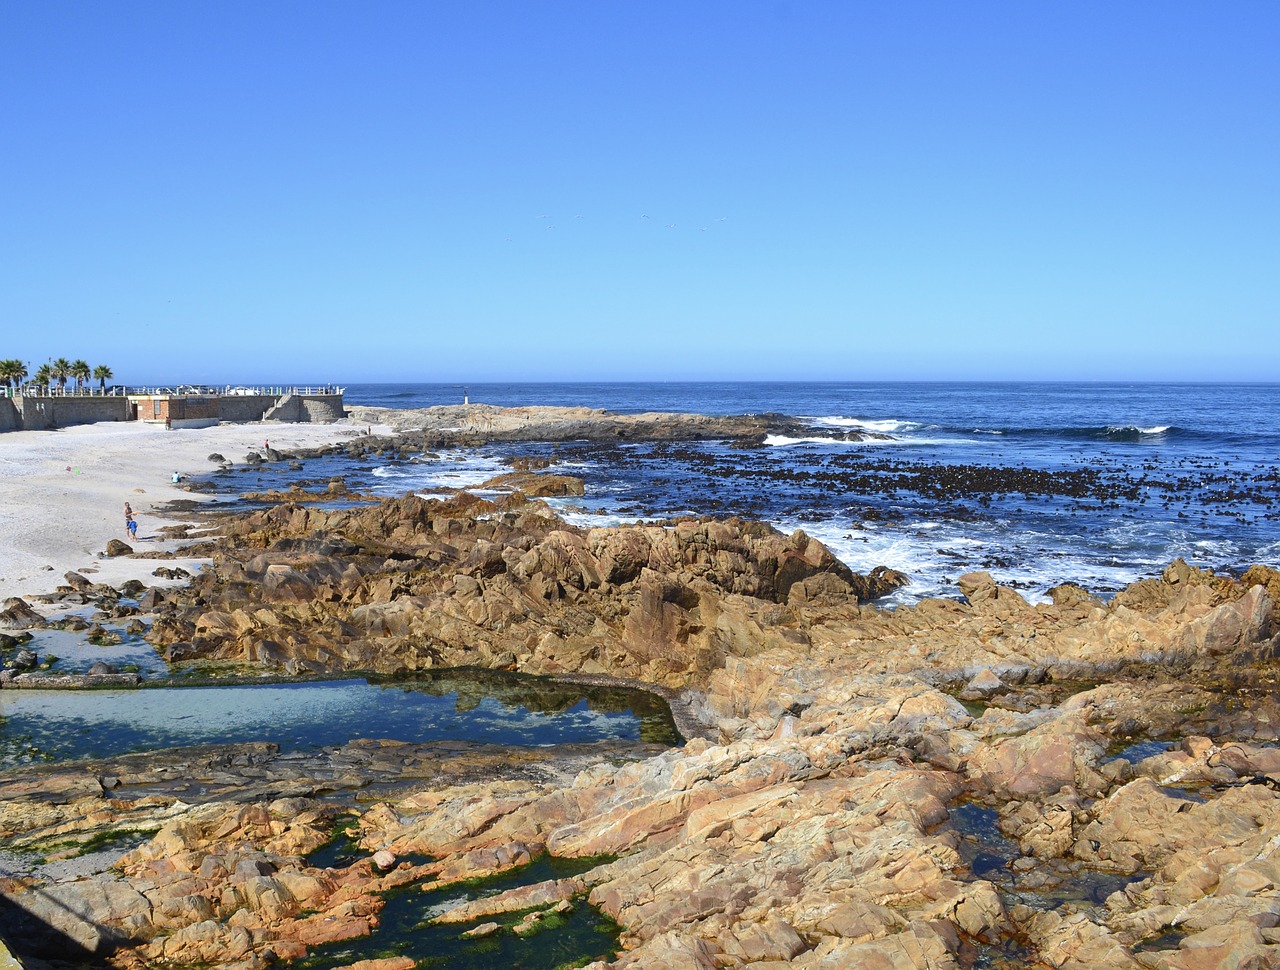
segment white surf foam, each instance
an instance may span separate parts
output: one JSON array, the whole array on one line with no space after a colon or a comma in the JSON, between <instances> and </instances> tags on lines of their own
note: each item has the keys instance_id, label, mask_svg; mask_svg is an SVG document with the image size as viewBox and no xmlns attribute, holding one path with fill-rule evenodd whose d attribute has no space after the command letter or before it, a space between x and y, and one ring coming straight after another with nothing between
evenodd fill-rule
<instances>
[{"instance_id":1,"label":"white surf foam","mask_svg":"<svg viewBox=\"0 0 1280 970\"><path fill-rule=\"evenodd\" d=\"M767 435L764 440L765 445L773 447L791 447L796 445L815 444L833 447L845 447L866 448L870 447L943 446L978 444L978 442L961 438L932 438L906 437L882 439L876 438L861 440L847 440L816 436L812 437L793 437L781 435Z\"/></svg>"},{"instance_id":2,"label":"white surf foam","mask_svg":"<svg viewBox=\"0 0 1280 970\"><path fill-rule=\"evenodd\" d=\"M1138 434L1156 436L1161 435L1169 431L1172 426L1156 426L1144 427L1136 425L1109 425L1106 430L1108 434L1125 434L1137 432Z\"/></svg>"},{"instance_id":3,"label":"white surf foam","mask_svg":"<svg viewBox=\"0 0 1280 970\"><path fill-rule=\"evenodd\" d=\"M888 434L917 430L923 426L917 422L895 419L870 420L837 416L803 416L801 420L810 421L816 427L850 428Z\"/></svg>"},{"instance_id":4,"label":"white surf foam","mask_svg":"<svg viewBox=\"0 0 1280 970\"><path fill-rule=\"evenodd\" d=\"M1073 583L1102 596L1162 567L1172 558L1167 550L1155 551L1149 568L1140 556L1128 555L1119 560L1108 561L1086 549L1073 548L1053 533L1024 530L1014 533L1003 530L989 534L970 523L953 523L921 520L882 527L873 524L786 521L774 523L785 532L800 528L823 543L856 573L864 574L880 565L905 573L911 584L876 602L881 607L908 605L928 597L959 597L956 579L968 571L987 570L999 584L1012 586L1032 604L1047 599L1049 590L1063 583ZM1000 566L989 565L990 560L1000 560Z\"/></svg>"},{"instance_id":5,"label":"white surf foam","mask_svg":"<svg viewBox=\"0 0 1280 970\"><path fill-rule=\"evenodd\" d=\"M387 482L375 484L374 491L415 492L430 492L442 489L471 488L510 469L496 458L462 452L446 452L434 457L421 456L402 464L376 466L372 471L373 476Z\"/></svg>"}]
</instances>

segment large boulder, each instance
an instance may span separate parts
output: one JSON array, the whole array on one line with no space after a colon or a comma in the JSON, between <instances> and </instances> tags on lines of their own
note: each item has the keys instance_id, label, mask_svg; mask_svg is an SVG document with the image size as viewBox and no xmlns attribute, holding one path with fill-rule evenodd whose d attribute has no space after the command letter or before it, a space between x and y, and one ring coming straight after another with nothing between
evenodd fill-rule
<instances>
[{"instance_id":1,"label":"large boulder","mask_svg":"<svg viewBox=\"0 0 1280 970\"><path fill-rule=\"evenodd\" d=\"M534 498L558 496L581 496L585 494L585 484L581 478L565 475L524 471L516 471L497 476L488 480L475 487L480 490L490 490L519 492L528 497Z\"/></svg>"},{"instance_id":2,"label":"large boulder","mask_svg":"<svg viewBox=\"0 0 1280 970\"><path fill-rule=\"evenodd\" d=\"M24 600L18 597L11 597L4 601L0 610L0 629L21 630L40 628L47 626L47 622L43 616L35 610Z\"/></svg>"}]
</instances>

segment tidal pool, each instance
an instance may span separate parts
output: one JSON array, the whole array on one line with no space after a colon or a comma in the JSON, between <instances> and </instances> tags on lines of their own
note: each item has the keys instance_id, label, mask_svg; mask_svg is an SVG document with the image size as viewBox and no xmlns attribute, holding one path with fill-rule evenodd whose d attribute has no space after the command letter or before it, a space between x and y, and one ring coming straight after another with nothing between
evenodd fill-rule
<instances>
[{"instance_id":1,"label":"tidal pool","mask_svg":"<svg viewBox=\"0 0 1280 970\"><path fill-rule=\"evenodd\" d=\"M460 924L436 924L432 918L463 902L497 894L509 888L573 876L609 860L604 857L561 859L543 855L526 866L473 883L423 891L417 884L387 892L385 908L379 913L379 927L371 936L317 947L309 956L292 964L294 970L333 970L363 960L405 955L417 961L417 967L453 970L558 970L598 959L612 959L618 952L618 926L583 899L575 900L570 911L550 914L533 934L523 937L512 932L522 913L505 913ZM462 933L490 920L502 927L493 935L468 940Z\"/></svg>"},{"instance_id":2,"label":"tidal pool","mask_svg":"<svg viewBox=\"0 0 1280 970\"><path fill-rule=\"evenodd\" d=\"M52 657L57 660L50 669L50 673L85 673L98 661L113 665L118 670L136 670L145 676L165 676L168 672L168 666L152 645L139 636L127 634L118 624L104 624L107 629L121 636L119 644L99 645L88 642L86 631L43 629L32 631L32 638L25 646L36 653L41 665Z\"/></svg>"},{"instance_id":3,"label":"tidal pool","mask_svg":"<svg viewBox=\"0 0 1280 970\"><path fill-rule=\"evenodd\" d=\"M962 803L950 808L950 825L961 835L957 851L976 877L990 881L1008 899L1043 910L1058 909L1068 905L1074 909L1102 906L1110 895L1145 877L1150 873L1123 874L1066 865L1054 860L1043 860L1035 867L1040 878L1032 880L1034 886L1027 888L1028 873L1015 874L1012 864L1022 856L1018 845L1003 834L999 827L999 812L971 803ZM994 962L974 964L994 967L1010 964L998 962L1008 957L1000 947L987 953Z\"/></svg>"},{"instance_id":4,"label":"tidal pool","mask_svg":"<svg viewBox=\"0 0 1280 970\"><path fill-rule=\"evenodd\" d=\"M622 688L568 685L539 678L459 670L408 681L381 682L365 679L296 683L74 691L0 690L0 768L35 762L95 758L193 744L269 741L287 751L339 746L359 737L416 742L465 741L527 746L542 746L619 739L674 744L680 740L664 701L647 692Z\"/></svg>"}]
</instances>

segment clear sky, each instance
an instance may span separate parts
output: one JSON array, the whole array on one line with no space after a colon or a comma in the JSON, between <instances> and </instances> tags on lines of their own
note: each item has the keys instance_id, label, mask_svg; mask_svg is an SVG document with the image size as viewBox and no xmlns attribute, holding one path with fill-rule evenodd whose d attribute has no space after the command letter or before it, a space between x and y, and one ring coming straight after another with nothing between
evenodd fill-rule
<instances>
[{"instance_id":1,"label":"clear sky","mask_svg":"<svg viewBox=\"0 0 1280 970\"><path fill-rule=\"evenodd\" d=\"M119 382L788 379L970 379L1275 380L1280 373L1280 5L1273 0L1074 2L899 0L643 0L404 2L397 0L0 1L0 358L77 357L111 366Z\"/></svg>"}]
</instances>

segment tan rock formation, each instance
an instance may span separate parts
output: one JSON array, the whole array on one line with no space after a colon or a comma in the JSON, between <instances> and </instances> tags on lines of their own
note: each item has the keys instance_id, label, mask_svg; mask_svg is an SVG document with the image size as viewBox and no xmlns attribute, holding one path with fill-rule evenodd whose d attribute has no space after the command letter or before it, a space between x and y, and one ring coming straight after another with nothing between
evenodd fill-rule
<instances>
[{"instance_id":1,"label":"tan rock formation","mask_svg":"<svg viewBox=\"0 0 1280 970\"><path fill-rule=\"evenodd\" d=\"M17 841L29 825L64 834L124 820L152 822L153 835L103 873L49 885L33 874L9 880L4 894L91 949L122 941L119 966L202 961L247 967L303 955L310 946L376 932L383 890L417 881L431 888L519 867L543 853L590 860L587 871L459 904L437 917L443 924L488 923L499 915L589 901L622 925L621 967L973 967L986 947L1023 946L1028 963L1066 968L1280 966L1280 757L1277 752L1275 573L1258 568L1239 581L1176 564L1105 602L1071 587L1036 605L981 572L961 578L962 599L937 599L889 612L867 606L867 593L892 588L900 576L856 577L805 533L784 536L755 522L693 520L584 532L519 495L495 503L460 494L446 502L408 499L341 513L285 505L227 525L231 537L208 574L161 605L151 638L172 651L302 670L368 667L390 671L459 664L632 677L678 689L706 735L647 758L585 759L574 774L435 781L366 799L356 810L363 859L345 868L310 868L302 857L329 836L338 810L315 800L227 787L205 804L126 805L96 778L33 773L0 790L0 832ZM1108 879L1106 901L1055 901L1051 891ZM1147 757L1108 754L1153 735L1171 743ZM267 767L247 761L242 781L258 784ZM972 686L968 707L951 694Z\"/></svg>"}]
</instances>

